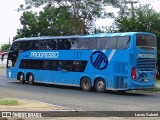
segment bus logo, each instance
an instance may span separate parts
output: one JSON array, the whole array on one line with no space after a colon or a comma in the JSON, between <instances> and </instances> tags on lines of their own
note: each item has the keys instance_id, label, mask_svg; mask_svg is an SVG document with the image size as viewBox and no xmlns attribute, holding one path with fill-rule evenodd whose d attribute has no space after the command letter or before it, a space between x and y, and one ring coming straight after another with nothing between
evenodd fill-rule
<instances>
[{"instance_id":1,"label":"bus logo","mask_svg":"<svg viewBox=\"0 0 160 120\"><path fill-rule=\"evenodd\" d=\"M90 58L91 62L94 67L95 68L99 70L103 70L107 68L108 64L108 58L107 57L103 52L99 51L94 51L96 52L93 52Z\"/></svg>"}]
</instances>

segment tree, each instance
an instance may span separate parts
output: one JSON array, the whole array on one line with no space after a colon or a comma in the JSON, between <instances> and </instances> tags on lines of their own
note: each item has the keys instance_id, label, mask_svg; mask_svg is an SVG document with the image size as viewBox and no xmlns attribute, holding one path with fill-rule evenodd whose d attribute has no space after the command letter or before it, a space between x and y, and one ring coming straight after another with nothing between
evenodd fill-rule
<instances>
[{"instance_id":1,"label":"tree","mask_svg":"<svg viewBox=\"0 0 160 120\"><path fill-rule=\"evenodd\" d=\"M25 11L27 12L23 12L23 14L20 19L20 23L22 24L23 28L17 30L17 35L13 38L15 39L23 37L27 37L36 36L38 35L38 31L37 20L37 14L36 13Z\"/></svg>"},{"instance_id":2,"label":"tree","mask_svg":"<svg viewBox=\"0 0 160 120\"><path fill-rule=\"evenodd\" d=\"M31 11L24 11L22 17L21 15L20 21L23 27L23 28L17 30L17 35L13 38L16 39L21 37L25 37L38 36L40 35L45 36L54 36L65 35L82 34L83 28L81 27L79 27L79 25L83 26L83 21L78 21L74 18L72 14L68 12L66 7L54 8L56 7L51 6L47 5L49 6L44 7L42 11L39 12L39 14L35 13L34 13Z\"/></svg>"},{"instance_id":3,"label":"tree","mask_svg":"<svg viewBox=\"0 0 160 120\"><path fill-rule=\"evenodd\" d=\"M131 15L129 11L125 10L124 11L120 11L119 16L115 18L115 22L113 26L111 26L115 29L116 27L116 31L121 32L132 31L136 31L151 32L157 35L160 33L160 13L157 12L152 8L148 5L140 5L139 7L135 8L134 12L134 16Z\"/></svg>"},{"instance_id":4,"label":"tree","mask_svg":"<svg viewBox=\"0 0 160 120\"><path fill-rule=\"evenodd\" d=\"M97 18L98 18L113 17L113 13L110 13L106 12L105 7L109 5L111 5L114 7L120 7L122 2L126 0L116 1L118 0L25 0L25 4L25 5L22 5L21 5L19 10L25 10L25 7L23 6L27 5L26 6L27 9L33 7L38 7L43 5L48 6L55 6L58 8L64 7L68 9L66 10L71 13L73 15L73 19L75 23L79 25L80 28L81 26L81 31L84 35L85 34L89 32L93 32L94 30L94 23ZM75 28L77 28L76 26Z\"/></svg>"},{"instance_id":5,"label":"tree","mask_svg":"<svg viewBox=\"0 0 160 120\"><path fill-rule=\"evenodd\" d=\"M149 32L153 33L158 36L160 36L160 13L156 12L153 8L150 7L150 5L140 5L140 6L134 9L134 15L132 15L127 7L122 7L121 11L119 13L118 17L115 18L114 23L112 26L108 27L104 27L100 28L102 29L108 32ZM160 59L160 43L158 39L157 49L158 47L157 56L158 62Z\"/></svg>"},{"instance_id":6,"label":"tree","mask_svg":"<svg viewBox=\"0 0 160 120\"><path fill-rule=\"evenodd\" d=\"M8 51L10 46L9 44L4 44L1 46L1 50L4 51Z\"/></svg>"},{"instance_id":7,"label":"tree","mask_svg":"<svg viewBox=\"0 0 160 120\"><path fill-rule=\"evenodd\" d=\"M46 6L45 8L44 6L44 11L41 11L39 14L38 20L38 24L41 35L69 35L78 34L82 34L83 27L82 29L82 27L78 27L80 26L78 25L83 26L83 22L81 21L76 20L73 15L69 12L68 12L66 7L54 8L56 7L50 6Z\"/></svg>"}]
</instances>

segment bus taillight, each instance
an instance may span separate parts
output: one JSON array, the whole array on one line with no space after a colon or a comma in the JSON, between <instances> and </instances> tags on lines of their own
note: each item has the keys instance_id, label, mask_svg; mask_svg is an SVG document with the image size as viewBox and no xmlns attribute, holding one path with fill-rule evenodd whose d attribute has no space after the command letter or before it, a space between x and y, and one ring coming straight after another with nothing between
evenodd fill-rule
<instances>
[{"instance_id":1,"label":"bus taillight","mask_svg":"<svg viewBox=\"0 0 160 120\"><path fill-rule=\"evenodd\" d=\"M134 66L132 69L131 76L133 80L136 80L136 68Z\"/></svg>"}]
</instances>

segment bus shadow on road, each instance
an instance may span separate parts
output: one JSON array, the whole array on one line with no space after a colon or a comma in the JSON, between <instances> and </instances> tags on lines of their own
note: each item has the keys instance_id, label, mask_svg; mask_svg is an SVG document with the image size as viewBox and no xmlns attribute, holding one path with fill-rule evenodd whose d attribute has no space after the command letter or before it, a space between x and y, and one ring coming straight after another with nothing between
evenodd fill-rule
<instances>
[{"instance_id":1,"label":"bus shadow on road","mask_svg":"<svg viewBox=\"0 0 160 120\"><path fill-rule=\"evenodd\" d=\"M121 91L113 91L109 90L108 92L108 90L103 93L101 93L95 92L97 91L93 88L88 92L88 91L84 91L79 87L72 86L58 85L53 84L39 83L35 83L34 86L40 86L44 87L53 88L64 90L69 90L70 91L71 90L76 91L80 91L86 93L86 92L91 93L98 94L103 94L103 95L107 94L118 95L133 96L146 96L147 95L148 97L148 94L142 93L143 92L139 93L141 92L130 91L122 92L124 91L119 92Z\"/></svg>"},{"instance_id":2,"label":"bus shadow on road","mask_svg":"<svg viewBox=\"0 0 160 120\"><path fill-rule=\"evenodd\" d=\"M101 95L100 94L104 95L108 94L110 95L114 95L129 96L152 96L156 94L154 92L138 91L134 90L130 91L121 91L107 90L106 92L102 93L100 93L96 92L94 88L93 88L90 90L92 91L87 92L92 94L97 94ZM87 91L81 91L83 90L79 87L70 86L60 85L51 84L43 83L34 83L36 84L32 85L33 86L49 88L53 89L66 90L70 91L70 90L74 91L78 91L84 93L82 92L86 93ZM16 84L21 84L18 82L11 82L9 83ZM26 83L22 85L32 86L30 85L27 83Z\"/></svg>"},{"instance_id":3,"label":"bus shadow on road","mask_svg":"<svg viewBox=\"0 0 160 120\"><path fill-rule=\"evenodd\" d=\"M40 83L36 83L33 85L39 86L53 88L61 89L70 90L76 90L81 91L81 88L80 87L72 86L60 85L52 84Z\"/></svg>"},{"instance_id":4,"label":"bus shadow on road","mask_svg":"<svg viewBox=\"0 0 160 120\"><path fill-rule=\"evenodd\" d=\"M107 91L106 93L114 95L118 95L127 96L150 96L157 95L153 92L140 91L134 90L130 90L132 91Z\"/></svg>"}]
</instances>

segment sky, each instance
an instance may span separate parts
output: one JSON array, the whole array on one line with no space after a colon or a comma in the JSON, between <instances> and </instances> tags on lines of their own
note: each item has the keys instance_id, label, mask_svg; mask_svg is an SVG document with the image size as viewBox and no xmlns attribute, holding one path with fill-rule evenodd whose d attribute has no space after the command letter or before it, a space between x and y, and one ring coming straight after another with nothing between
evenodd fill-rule
<instances>
[{"instance_id":1,"label":"sky","mask_svg":"<svg viewBox=\"0 0 160 120\"><path fill-rule=\"evenodd\" d=\"M5 44L9 44L9 38L12 44L12 42L13 37L16 35L17 29L18 29L22 27L19 20L22 13L21 12L17 12L16 10L19 6L20 4L24 3L24 0L1 0L0 7L0 29L0 45ZM135 6L140 4L151 4L152 7L153 5L153 9L154 9L158 12L160 12L159 5L160 7L160 0L136 0L140 2L136 4L134 4ZM96 21L96 26L107 25L111 25L113 21L114 20L108 19L106 23L106 19L101 19ZM116 12L116 10L110 7L109 9Z\"/></svg>"}]
</instances>

